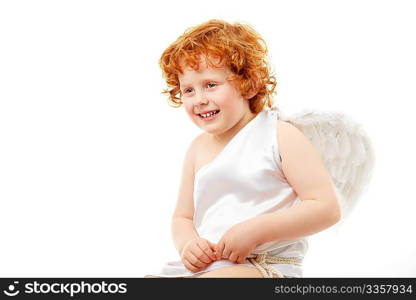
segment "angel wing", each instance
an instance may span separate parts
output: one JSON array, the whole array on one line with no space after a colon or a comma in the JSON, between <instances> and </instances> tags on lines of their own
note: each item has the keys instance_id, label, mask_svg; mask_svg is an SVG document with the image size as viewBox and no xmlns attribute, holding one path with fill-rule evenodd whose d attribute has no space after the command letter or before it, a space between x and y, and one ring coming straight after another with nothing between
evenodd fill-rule
<instances>
[{"instance_id":1,"label":"angel wing","mask_svg":"<svg viewBox=\"0 0 416 300\"><path fill-rule=\"evenodd\" d=\"M363 193L367 188L371 178L375 160L374 151L370 139L361 125L345 114L336 112L324 112L310 109L306 109L290 116L284 114L280 109L276 108L279 114L281 120L289 122L303 132L306 137L308 137L319 152L330 174L337 189L342 211L343 219L350 215Z\"/></svg>"}]
</instances>

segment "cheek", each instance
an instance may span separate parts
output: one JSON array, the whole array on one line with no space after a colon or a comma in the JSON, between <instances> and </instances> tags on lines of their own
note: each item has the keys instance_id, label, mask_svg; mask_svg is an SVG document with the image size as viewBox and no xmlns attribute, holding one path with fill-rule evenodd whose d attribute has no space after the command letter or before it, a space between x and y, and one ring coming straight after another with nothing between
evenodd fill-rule
<instances>
[{"instance_id":1,"label":"cheek","mask_svg":"<svg viewBox=\"0 0 416 300\"><path fill-rule=\"evenodd\" d=\"M233 110L237 109L238 106L241 106L243 98L242 100L241 96L233 91L228 91L224 93L221 96L217 98L217 104L223 107L224 108L232 109Z\"/></svg>"},{"instance_id":2,"label":"cheek","mask_svg":"<svg viewBox=\"0 0 416 300\"><path fill-rule=\"evenodd\" d=\"M189 104L189 101L188 103L184 102L184 108L189 117L193 118L197 116L194 113L194 109L193 105Z\"/></svg>"}]
</instances>

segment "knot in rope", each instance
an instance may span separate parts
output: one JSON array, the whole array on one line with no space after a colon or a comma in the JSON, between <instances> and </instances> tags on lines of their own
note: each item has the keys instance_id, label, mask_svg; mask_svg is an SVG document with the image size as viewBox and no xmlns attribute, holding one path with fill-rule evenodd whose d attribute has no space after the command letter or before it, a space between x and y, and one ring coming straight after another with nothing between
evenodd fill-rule
<instances>
[{"instance_id":1,"label":"knot in rope","mask_svg":"<svg viewBox=\"0 0 416 300\"><path fill-rule=\"evenodd\" d=\"M301 260L293 257L287 257L273 256L267 253L260 254L253 254L247 257L247 260L255 266L261 273L263 277L268 278L284 278L284 276L278 271L272 268L269 264L290 264L301 265Z\"/></svg>"}]
</instances>

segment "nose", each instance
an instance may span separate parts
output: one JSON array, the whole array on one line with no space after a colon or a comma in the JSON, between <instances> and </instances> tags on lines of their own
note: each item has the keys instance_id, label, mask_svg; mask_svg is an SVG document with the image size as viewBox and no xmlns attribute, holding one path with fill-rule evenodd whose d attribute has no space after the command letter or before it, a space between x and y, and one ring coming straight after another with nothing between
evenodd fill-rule
<instances>
[{"instance_id":1,"label":"nose","mask_svg":"<svg viewBox=\"0 0 416 300\"><path fill-rule=\"evenodd\" d=\"M198 93L196 99L196 101L194 105L196 107L203 105L208 104L209 101L208 100L204 93Z\"/></svg>"}]
</instances>

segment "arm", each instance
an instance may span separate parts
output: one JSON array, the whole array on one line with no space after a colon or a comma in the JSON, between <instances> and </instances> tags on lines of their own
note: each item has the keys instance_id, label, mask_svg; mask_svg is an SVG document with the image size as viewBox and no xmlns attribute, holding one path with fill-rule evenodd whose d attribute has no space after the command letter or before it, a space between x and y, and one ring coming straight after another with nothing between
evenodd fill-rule
<instances>
[{"instance_id":1,"label":"arm","mask_svg":"<svg viewBox=\"0 0 416 300\"><path fill-rule=\"evenodd\" d=\"M196 231L193 222L194 209L193 200L193 187L194 183L195 149L199 137L195 138L189 147L184 159L181 182L176 207L172 218L171 227L171 231L174 243L180 255L184 247L189 241L199 236Z\"/></svg>"},{"instance_id":2,"label":"arm","mask_svg":"<svg viewBox=\"0 0 416 300\"><path fill-rule=\"evenodd\" d=\"M254 226L257 233L258 240L258 244L276 240L282 241L295 239L313 234L323 230L333 225L339 221L341 212L337 196L336 189L328 172L323 163L319 154L312 144L299 129L287 122L279 121L278 126L279 149L282 160L282 170L289 184L291 185L302 201L289 208L266 214L257 217L250 220Z\"/></svg>"},{"instance_id":3,"label":"arm","mask_svg":"<svg viewBox=\"0 0 416 300\"><path fill-rule=\"evenodd\" d=\"M175 246L180 255L184 247L189 241L199 236L196 231L192 220L184 217L173 217L172 220L171 230Z\"/></svg>"},{"instance_id":4,"label":"arm","mask_svg":"<svg viewBox=\"0 0 416 300\"><path fill-rule=\"evenodd\" d=\"M216 245L198 235L193 222L194 210L193 192L195 169L195 160L198 142L202 135L199 135L192 143L187 152L185 159L182 174L182 178L176 208L172 218L171 226L173 239L175 246L179 253L182 262L187 269L192 272L197 272L204 269L216 259L215 251Z\"/></svg>"}]
</instances>

